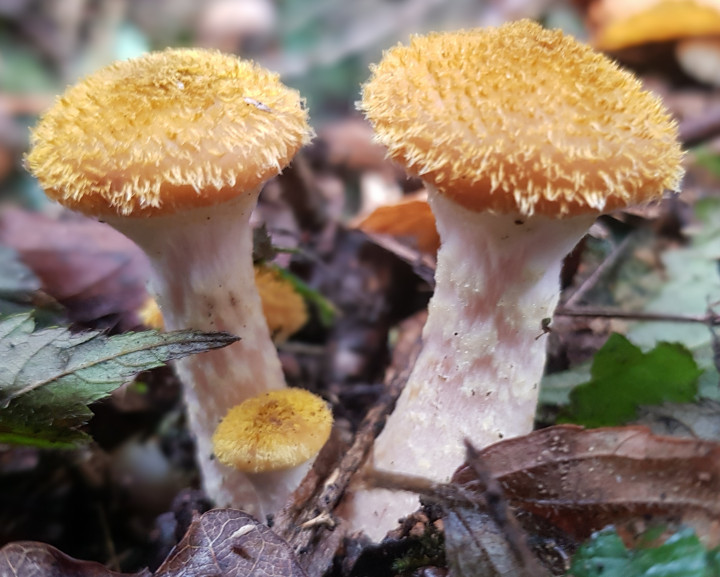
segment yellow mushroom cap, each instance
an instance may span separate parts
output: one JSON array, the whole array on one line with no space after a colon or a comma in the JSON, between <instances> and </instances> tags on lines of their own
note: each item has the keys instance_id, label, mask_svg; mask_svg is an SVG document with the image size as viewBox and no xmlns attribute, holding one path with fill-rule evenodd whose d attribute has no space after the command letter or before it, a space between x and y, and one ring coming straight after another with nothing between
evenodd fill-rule
<instances>
[{"instance_id":1,"label":"yellow mushroom cap","mask_svg":"<svg viewBox=\"0 0 720 577\"><path fill-rule=\"evenodd\" d=\"M154 297L148 295L140 309L138 311L139 320L146 326L152 329L160 330L160 331L164 330L164 321L162 313L156 300Z\"/></svg>"},{"instance_id":2,"label":"yellow mushroom cap","mask_svg":"<svg viewBox=\"0 0 720 577\"><path fill-rule=\"evenodd\" d=\"M307 308L304 299L297 291L290 280L284 277L277 268L267 265L255 264L255 282L261 297L262 309L272 338L275 343L282 343L301 328L308 320Z\"/></svg>"},{"instance_id":3,"label":"yellow mushroom cap","mask_svg":"<svg viewBox=\"0 0 720 577\"><path fill-rule=\"evenodd\" d=\"M611 51L656 42L672 41L720 34L720 0L600 0L591 6L589 13L590 26L593 30L592 44L598 49Z\"/></svg>"},{"instance_id":4,"label":"yellow mushroom cap","mask_svg":"<svg viewBox=\"0 0 720 577\"><path fill-rule=\"evenodd\" d=\"M244 472L257 473L281 470L299 465L317 454L329 437L332 425L332 414L324 400L306 390L290 388L263 394L252 398L232 408L218 426L213 437L214 454L220 462Z\"/></svg>"},{"instance_id":5,"label":"yellow mushroom cap","mask_svg":"<svg viewBox=\"0 0 720 577\"><path fill-rule=\"evenodd\" d=\"M550 31L525 19L499 27L413 37L408 46L397 46L387 51L364 88L361 108L374 126L379 141L388 147L388 155L467 209L563 216L606 211L660 197L665 189L676 189L682 176L682 153L677 140L677 127L657 97L643 90L639 81L604 56L559 31Z\"/></svg>"},{"instance_id":6,"label":"yellow mushroom cap","mask_svg":"<svg viewBox=\"0 0 720 577\"><path fill-rule=\"evenodd\" d=\"M277 75L237 57L203 49L172 49L109 65L69 88L40 120L31 135L32 148L26 163L50 197L84 214L145 216L170 213L188 208L216 204L255 188L286 166L301 146L312 138L301 96L281 83Z\"/></svg>"}]
</instances>

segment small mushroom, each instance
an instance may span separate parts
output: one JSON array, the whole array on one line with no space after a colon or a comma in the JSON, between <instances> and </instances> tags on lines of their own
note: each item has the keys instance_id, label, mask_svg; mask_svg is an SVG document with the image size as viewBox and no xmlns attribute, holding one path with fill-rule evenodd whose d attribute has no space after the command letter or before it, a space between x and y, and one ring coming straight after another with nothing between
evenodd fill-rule
<instances>
[{"instance_id":1,"label":"small mushroom","mask_svg":"<svg viewBox=\"0 0 720 577\"><path fill-rule=\"evenodd\" d=\"M225 349L188 357L175 364L183 385L190 428L195 435L198 461L206 492L219 506L232 505L260 514L252 486L240 473L227 469L212 458L211 435L228 408L262 392L286 388L280 363L266 324L254 280L250 218L263 182L280 172L312 135L300 94L282 85L278 76L250 62L215 51L195 49L172 49L112 64L69 88L35 126L27 165L50 197L70 208L104 220L137 243L149 257L154 273L149 287L157 298L167 330L190 328L232 332L242 339Z\"/></svg>"},{"instance_id":2,"label":"small mushroom","mask_svg":"<svg viewBox=\"0 0 720 577\"><path fill-rule=\"evenodd\" d=\"M220 462L247 474L256 488L263 510L275 511L281 508L289 495L300 482L312 465L315 457L330 436L333 420L331 411L323 399L304 389L288 388L262 394L247 400L231 409L219 425L213 436L214 454Z\"/></svg>"},{"instance_id":3,"label":"small mushroom","mask_svg":"<svg viewBox=\"0 0 720 577\"><path fill-rule=\"evenodd\" d=\"M544 328L559 299L559 277L563 259L584 235L598 214L660 198L666 189L677 190L683 172L676 126L657 97L645 91L634 77L575 39L526 20L499 27L413 37L409 45L389 49L365 86L361 106L391 158L425 181L441 240L435 277L436 286L423 336L423 348L396 407L375 443L372 464L376 468L447 482L464 459L464 437L481 447L532 431L540 381L546 360ZM418 506L416 496L361 489L346 501L346 513L354 527L377 539Z\"/></svg>"}]
</instances>

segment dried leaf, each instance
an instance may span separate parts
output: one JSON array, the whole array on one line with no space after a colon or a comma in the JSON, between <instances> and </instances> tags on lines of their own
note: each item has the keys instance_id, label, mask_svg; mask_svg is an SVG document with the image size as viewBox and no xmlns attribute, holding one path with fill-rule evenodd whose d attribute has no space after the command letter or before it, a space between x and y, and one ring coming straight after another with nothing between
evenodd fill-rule
<instances>
[{"instance_id":1,"label":"dried leaf","mask_svg":"<svg viewBox=\"0 0 720 577\"><path fill-rule=\"evenodd\" d=\"M10 247L0 246L0 298L14 297L27 294L35 291L39 289L41 284L39 280L30 269L19 260L17 252Z\"/></svg>"},{"instance_id":2,"label":"dried leaf","mask_svg":"<svg viewBox=\"0 0 720 577\"><path fill-rule=\"evenodd\" d=\"M287 543L266 526L258 522L251 516L240 511L228 509L215 509L204 514L193 522L182 540L156 572L154 577L195 577L199 575L211 575L215 577L307 577Z\"/></svg>"},{"instance_id":3,"label":"dried leaf","mask_svg":"<svg viewBox=\"0 0 720 577\"><path fill-rule=\"evenodd\" d=\"M0 574L4 577L150 577L150 573L146 571L130 574L114 572L95 562L77 560L46 544L28 541L19 541L5 545L0 550Z\"/></svg>"},{"instance_id":4,"label":"dried leaf","mask_svg":"<svg viewBox=\"0 0 720 577\"><path fill-rule=\"evenodd\" d=\"M34 308L32 303L34 295L41 288L41 282L27 266L20 261L19 256L15 250L9 247L0 245L0 315L17 313Z\"/></svg>"},{"instance_id":5,"label":"dried leaf","mask_svg":"<svg viewBox=\"0 0 720 577\"><path fill-rule=\"evenodd\" d=\"M499 577L503 576L526 577L530 575L520 564L505 535L486 513L468 509L455 510L450 509L444 519L446 555L448 563L454 577L475 577L479 575L486 577Z\"/></svg>"},{"instance_id":6,"label":"dried leaf","mask_svg":"<svg viewBox=\"0 0 720 577\"><path fill-rule=\"evenodd\" d=\"M436 228L434 216L424 194L405 197L399 202L395 204L380 206L356 224L358 228L368 233L385 234L408 240L410 244L422 252L435 255L440 245L440 239Z\"/></svg>"},{"instance_id":7,"label":"dried leaf","mask_svg":"<svg viewBox=\"0 0 720 577\"><path fill-rule=\"evenodd\" d=\"M0 216L0 242L15 249L23 262L41 279L43 289L68 309L69 318L73 321L87 323L112 315L121 318L121 328L131 328L137 324L135 313L144 303L146 296L145 284L149 275L149 263L140 249L124 236L105 224L75 215L69 215L60 220L51 219L45 215L17 210L4 210Z\"/></svg>"},{"instance_id":8,"label":"dried leaf","mask_svg":"<svg viewBox=\"0 0 720 577\"><path fill-rule=\"evenodd\" d=\"M639 419L634 423L647 426L657 435L668 435L709 440L720 441L720 402L708 399L702 399L696 403L667 403L655 406L641 407L639 411Z\"/></svg>"},{"instance_id":9,"label":"dried leaf","mask_svg":"<svg viewBox=\"0 0 720 577\"><path fill-rule=\"evenodd\" d=\"M97 331L73 333L63 327L35 330L35 322L30 314L19 314L0 320L0 366L4 367L0 375L0 442L36 444L42 446L68 446L88 438L78 429L92 414L87 405L105 396L141 371L161 366L168 360L225 346L236 341L237 337L223 333L213 334L189 330L166 333L151 331L124 334L108 337Z\"/></svg>"},{"instance_id":10,"label":"dried leaf","mask_svg":"<svg viewBox=\"0 0 720 577\"><path fill-rule=\"evenodd\" d=\"M707 441L654 436L645 427L628 427L587 430L571 425L561 425L540 430L525 436L498 443L483 450L480 454L499 482L512 505L545 519L576 539L587 539L591 533L611 524L618 524L639 518L663 521L670 519L692 525L703 541L711 545L720 543L720 503L716 497L720 492L720 444ZM457 471L454 480L472 491L483 491L476 478L465 465Z\"/></svg>"}]
</instances>

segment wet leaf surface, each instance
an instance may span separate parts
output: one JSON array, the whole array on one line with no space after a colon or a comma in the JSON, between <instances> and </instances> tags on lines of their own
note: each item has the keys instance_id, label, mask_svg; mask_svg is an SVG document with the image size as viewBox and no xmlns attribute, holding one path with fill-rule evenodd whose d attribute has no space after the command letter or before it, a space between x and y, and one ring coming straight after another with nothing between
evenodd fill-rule
<instances>
[{"instance_id":1,"label":"wet leaf surface","mask_svg":"<svg viewBox=\"0 0 720 577\"><path fill-rule=\"evenodd\" d=\"M114 572L95 562L78 560L66 555L48 544L26 541L19 541L5 546L0 549L0 575L6 577L150 577L150 571L143 571L131 574Z\"/></svg>"},{"instance_id":2,"label":"wet leaf surface","mask_svg":"<svg viewBox=\"0 0 720 577\"><path fill-rule=\"evenodd\" d=\"M716 499L720 489L720 444L708 441L656 436L644 427L608 428L589 430L569 425L560 425L538 431L526 436L501 442L483 450L480 454L496 480L500 482L505 496L514 508L549 521L574 539L582 540L609 524L621 524L636 519L661 522L670 520L687 524L694 527L701 539L708 544L720 544L720 529L716 520L720 517L720 502ZM464 466L455 473L454 481L472 492L484 490L468 467Z\"/></svg>"},{"instance_id":3,"label":"wet leaf surface","mask_svg":"<svg viewBox=\"0 0 720 577\"><path fill-rule=\"evenodd\" d=\"M154 577L192 577L203 575L218 577L307 577L306 573L302 570L289 546L269 528L243 512L229 509L217 509L205 513L191 524L187 534L157 571Z\"/></svg>"}]
</instances>

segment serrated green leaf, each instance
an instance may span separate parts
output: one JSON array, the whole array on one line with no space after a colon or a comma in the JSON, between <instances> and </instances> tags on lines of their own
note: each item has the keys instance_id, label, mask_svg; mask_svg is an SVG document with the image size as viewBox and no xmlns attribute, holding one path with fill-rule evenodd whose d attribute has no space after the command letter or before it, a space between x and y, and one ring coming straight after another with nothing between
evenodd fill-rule
<instances>
[{"instance_id":1,"label":"serrated green leaf","mask_svg":"<svg viewBox=\"0 0 720 577\"><path fill-rule=\"evenodd\" d=\"M576 577L712 577L718 574L720 567L718 563L718 550L707 551L692 530L687 527L670 536L660 547L632 550L628 550L614 529L608 528L594 534L589 541L581 546L574 556L569 574Z\"/></svg>"},{"instance_id":2,"label":"serrated green leaf","mask_svg":"<svg viewBox=\"0 0 720 577\"><path fill-rule=\"evenodd\" d=\"M570 404L563 412L560 421L576 423L590 427L610 426L622 424L634 418L638 405L652 405L664 402L689 402L695 399L697 392L697 381L701 373L689 351L677 343L660 343L652 350L645 353L622 335L613 334L595 356L591 371L591 380L575 388L570 394Z\"/></svg>"},{"instance_id":3,"label":"serrated green leaf","mask_svg":"<svg viewBox=\"0 0 720 577\"><path fill-rule=\"evenodd\" d=\"M228 345L238 338L224 333L206 333L190 330L163 333L156 331L123 334L109 337L96 331L73 333L61 326L37 331L32 314L20 314L0 320L0 439L0 443L26 443L44 446L69 446L86 438L78 428L92 416L87 405L106 396L140 372L161 366L170 360Z\"/></svg>"}]
</instances>

